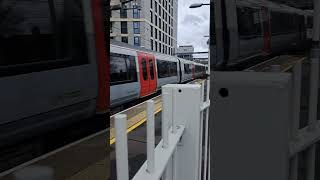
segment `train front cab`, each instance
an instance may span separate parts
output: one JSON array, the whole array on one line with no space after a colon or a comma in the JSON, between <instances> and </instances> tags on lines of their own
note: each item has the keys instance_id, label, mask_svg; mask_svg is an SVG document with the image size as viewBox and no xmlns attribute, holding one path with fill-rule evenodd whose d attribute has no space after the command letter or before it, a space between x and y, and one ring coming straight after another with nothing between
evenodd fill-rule
<instances>
[{"instance_id":1,"label":"train front cab","mask_svg":"<svg viewBox=\"0 0 320 180\"><path fill-rule=\"evenodd\" d=\"M156 67L155 68L156 62L155 64L155 59L154 55L141 52L138 52L139 75L140 83L140 97L144 97L156 92L157 88Z\"/></svg>"}]
</instances>

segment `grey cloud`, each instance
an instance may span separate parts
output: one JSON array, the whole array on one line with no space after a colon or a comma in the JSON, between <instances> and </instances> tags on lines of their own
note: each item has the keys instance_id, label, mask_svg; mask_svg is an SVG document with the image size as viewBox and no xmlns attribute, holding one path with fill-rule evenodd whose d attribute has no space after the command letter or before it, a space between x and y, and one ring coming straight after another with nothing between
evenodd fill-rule
<instances>
[{"instance_id":1,"label":"grey cloud","mask_svg":"<svg viewBox=\"0 0 320 180\"><path fill-rule=\"evenodd\" d=\"M195 9L190 9L189 6L194 3L208 3L209 0L179 0L178 5L179 5L178 16L178 45L192 45L195 47L195 51L207 51L208 49L207 42L208 38L207 38L202 37L209 34L209 18L210 14L209 9L208 7L203 7Z\"/></svg>"},{"instance_id":2,"label":"grey cloud","mask_svg":"<svg viewBox=\"0 0 320 180\"><path fill-rule=\"evenodd\" d=\"M202 21L203 20L199 17L191 14L187 14L184 18L182 22L182 24L189 25L199 25Z\"/></svg>"}]
</instances>

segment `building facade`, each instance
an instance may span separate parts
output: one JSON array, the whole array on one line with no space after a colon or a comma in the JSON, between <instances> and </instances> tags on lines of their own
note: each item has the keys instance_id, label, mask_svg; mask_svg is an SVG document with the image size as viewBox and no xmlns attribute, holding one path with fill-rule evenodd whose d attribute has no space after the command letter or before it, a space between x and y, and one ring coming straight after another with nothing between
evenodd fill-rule
<instances>
[{"instance_id":1,"label":"building facade","mask_svg":"<svg viewBox=\"0 0 320 180\"><path fill-rule=\"evenodd\" d=\"M177 50L177 28L178 6L178 0L134 0L134 1L127 3L123 6L121 10L113 10L111 20L111 28L110 37L118 41L141 47L162 53L171 55L175 55ZM120 0L112 0L110 5L115 5L120 4Z\"/></svg>"},{"instance_id":2,"label":"building facade","mask_svg":"<svg viewBox=\"0 0 320 180\"><path fill-rule=\"evenodd\" d=\"M188 45L184 46L179 46L178 50L177 51L177 55L180 59L181 58L193 61L194 47L191 45Z\"/></svg>"}]
</instances>

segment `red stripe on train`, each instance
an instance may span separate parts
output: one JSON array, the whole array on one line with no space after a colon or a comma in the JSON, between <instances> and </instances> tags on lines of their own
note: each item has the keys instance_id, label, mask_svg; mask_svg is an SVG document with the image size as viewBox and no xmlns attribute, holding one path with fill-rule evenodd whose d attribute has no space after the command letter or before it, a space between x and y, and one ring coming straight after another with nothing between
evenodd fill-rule
<instances>
[{"instance_id":1,"label":"red stripe on train","mask_svg":"<svg viewBox=\"0 0 320 180\"><path fill-rule=\"evenodd\" d=\"M102 7L102 1L100 0L92 0L92 10L94 25L95 32L96 52L96 57L98 72L98 94L96 106L97 113L103 113L108 112L109 108L110 101L109 82L109 58L108 60L109 55L107 53L105 45L105 40L104 23Z\"/></svg>"}]
</instances>

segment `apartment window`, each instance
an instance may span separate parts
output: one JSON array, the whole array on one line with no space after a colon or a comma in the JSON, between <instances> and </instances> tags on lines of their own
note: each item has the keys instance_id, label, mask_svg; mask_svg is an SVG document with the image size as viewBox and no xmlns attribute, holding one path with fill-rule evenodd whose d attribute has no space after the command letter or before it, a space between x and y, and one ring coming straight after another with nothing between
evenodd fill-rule
<instances>
[{"instance_id":1,"label":"apartment window","mask_svg":"<svg viewBox=\"0 0 320 180\"><path fill-rule=\"evenodd\" d=\"M120 11L120 18L127 18L127 13L126 6L123 7L125 8L121 8Z\"/></svg>"},{"instance_id":2,"label":"apartment window","mask_svg":"<svg viewBox=\"0 0 320 180\"><path fill-rule=\"evenodd\" d=\"M159 31L159 39L161 42L161 31Z\"/></svg>"},{"instance_id":3,"label":"apartment window","mask_svg":"<svg viewBox=\"0 0 320 180\"><path fill-rule=\"evenodd\" d=\"M165 21L163 21L163 31L165 27Z\"/></svg>"},{"instance_id":4,"label":"apartment window","mask_svg":"<svg viewBox=\"0 0 320 180\"><path fill-rule=\"evenodd\" d=\"M134 9L133 10L133 18L140 18L140 10L136 8Z\"/></svg>"},{"instance_id":5,"label":"apartment window","mask_svg":"<svg viewBox=\"0 0 320 180\"><path fill-rule=\"evenodd\" d=\"M159 41L159 51L161 54L162 45Z\"/></svg>"},{"instance_id":6,"label":"apartment window","mask_svg":"<svg viewBox=\"0 0 320 180\"><path fill-rule=\"evenodd\" d=\"M153 47L153 40L151 38L150 42L151 50L155 49Z\"/></svg>"},{"instance_id":7,"label":"apartment window","mask_svg":"<svg viewBox=\"0 0 320 180\"><path fill-rule=\"evenodd\" d=\"M122 20L121 25L121 33L124 34L128 34L128 31L127 22L123 22Z\"/></svg>"},{"instance_id":8,"label":"apartment window","mask_svg":"<svg viewBox=\"0 0 320 180\"><path fill-rule=\"evenodd\" d=\"M152 25L150 25L150 29L151 37L153 37L153 29Z\"/></svg>"},{"instance_id":9,"label":"apartment window","mask_svg":"<svg viewBox=\"0 0 320 180\"><path fill-rule=\"evenodd\" d=\"M152 11L150 11L151 23L153 23L153 15Z\"/></svg>"},{"instance_id":10,"label":"apartment window","mask_svg":"<svg viewBox=\"0 0 320 180\"><path fill-rule=\"evenodd\" d=\"M165 34L163 32L162 37L162 42L165 42Z\"/></svg>"},{"instance_id":11,"label":"apartment window","mask_svg":"<svg viewBox=\"0 0 320 180\"><path fill-rule=\"evenodd\" d=\"M161 30L161 25L162 23L160 17L159 18L159 27Z\"/></svg>"},{"instance_id":12,"label":"apartment window","mask_svg":"<svg viewBox=\"0 0 320 180\"><path fill-rule=\"evenodd\" d=\"M158 51L158 44L155 40L155 51Z\"/></svg>"},{"instance_id":13,"label":"apartment window","mask_svg":"<svg viewBox=\"0 0 320 180\"><path fill-rule=\"evenodd\" d=\"M128 37L122 37L121 40L122 42L127 43L128 43Z\"/></svg>"},{"instance_id":14,"label":"apartment window","mask_svg":"<svg viewBox=\"0 0 320 180\"><path fill-rule=\"evenodd\" d=\"M150 0L150 6L152 10L153 7L153 0Z\"/></svg>"},{"instance_id":15,"label":"apartment window","mask_svg":"<svg viewBox=\"0 0 320 180\"><path fill-rule=\"evenodd\" d=\"M159 14L158 12L159 16L160 18L161 16L161 12L160 3L159 5Z\"/></svg>"},{"instance_id":16,"label":"apartment window","mask_svg":"<svg viewBox=\"0 0 320 180\"><path fill-rule=\"evenodd\" d=\"M134 34L140 34L140 22L133 22L133 26Z\"/></svg>"},{"instance_id":17,"label":"apartment window","mask_svg":"<svg viewBox=\"0 0 320 180\"><path fill-rule=\"evenodd\" d=\"M157 27L157 18L155 14L155 24Z\"/></svg>"},{"instance_id":18,"label":"apartment window","mask_svg":"<svg viewBox=\"0 0 320 180\"><path fill-rule=\"evenodd\" d=\"M159 38L158 37L158 32L156 28L155 29L155 39Z\"/></svg>"},{"instance_id":19,"label":"apartment window","mask_svg":"<svg viewBox=\"0 0 320 180\"><path fill-rule=\"evenodd\" d=\"M140 46L140 37L134 37L134 45L136 46Z\"/></svg>"}]
</instances>

